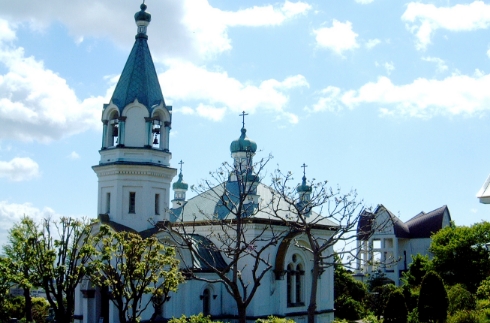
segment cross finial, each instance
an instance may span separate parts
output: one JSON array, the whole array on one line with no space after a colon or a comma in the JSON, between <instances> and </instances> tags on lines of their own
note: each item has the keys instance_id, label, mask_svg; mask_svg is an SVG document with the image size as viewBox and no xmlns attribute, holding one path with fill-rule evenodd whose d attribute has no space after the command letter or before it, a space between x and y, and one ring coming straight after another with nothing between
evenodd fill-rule
<instances>
[{"instance_id":1,"label":"cross finial","mask_svg":"<svg viewBox=\"0 0 490 323\"><path fill-rule=\"evenodd\" d=\"M180 173L182 173L182 165L185 163L181 160L178 164L180 165Z\"/></svg>"},{"instance_id":2,"label":"cross finial","mask_svg":"<svg viewBox=\"0 0 490 323\"><path fill-rule=\"evenodd\" d=\"M306 167L308 167L304 162L302 166L301 166L304 170L303 169L304 173L304 178L306 176L305 171L306 173Z\"/></svg>"},{"instance_id":3,"label":"cross finial","mask_svg":"<svg viewBox=\"0 0 490 323\"><path fill-rule=\"evenodd\" d=\"M244 123L245 125L245 116L249 114L244 112L246 111L242 111L242 113L238 116L242 116L242 128L245 128Z\"/></svg>"}]
</instances>

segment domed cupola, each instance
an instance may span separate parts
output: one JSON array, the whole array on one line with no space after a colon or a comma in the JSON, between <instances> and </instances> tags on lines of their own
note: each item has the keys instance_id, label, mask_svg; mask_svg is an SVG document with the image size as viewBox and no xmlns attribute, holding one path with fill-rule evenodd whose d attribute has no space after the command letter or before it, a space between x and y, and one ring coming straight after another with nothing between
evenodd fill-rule
<instances>
[{"instance_id":1,"label":"domed cupola","mask_svg":"<svg viewBox=\"0 0 490 323\"><path fill-rule=\"evenodd\" d=\"M297 205L299 209L303 211L304 215L308 216L311 212L311 209L308 204L309 204L311 198L312 188L310 185L307 185L307 181L305 172L307 165L303 163L302 167L304 168L304 173L302 178L302 182L301 184L297 186L296 191L297 189L299 201Z\"/></svg>"},{"instance_id":2,"label":"domed cupola","mask_svg":"<svg viewBox=\"0 0 490 323\"><path fill-rule=\"evenodd\" d=\"M185 202L186 198L186 193L188 189L188 184L183 180L183 176L182 169L183 161L179 161L180 167L180 171L178 180L174 183L173 183L172 187L174 191L174 198L172 201L172 209L176 209L183 206Z\"/></svg>"},{"instance_id":3,"label":"domed cupola","mask_svg":"<svg viewBox=\"0 0 490 323\"><path fill-rule=\"evenodd\" d=\"M257 149L257 144L246 136L246 129L243 127L241 130L241 135L238 139L233 141L230 145L230 149L231 153L244 152L255 153Z\"/></svg>"},{"instance_id":4,"label":"domed cupola","mask_svg":"<svg viewBox=\"0 0 490 323\"><path fill-rule=\"evenodd\" d=\"M141 10L134 15L135 21L138 25L138 21L144 21L148 23L151 22L151 14L147 12L146 11L147 7L146 4L142 3L140 6L140 8Z\"/></svg>"}]
</instances>

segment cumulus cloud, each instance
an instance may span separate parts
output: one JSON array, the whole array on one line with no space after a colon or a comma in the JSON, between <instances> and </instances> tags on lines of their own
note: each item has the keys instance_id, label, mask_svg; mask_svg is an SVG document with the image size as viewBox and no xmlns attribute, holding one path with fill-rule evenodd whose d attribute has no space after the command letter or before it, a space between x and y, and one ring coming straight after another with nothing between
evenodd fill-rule
<instances>
[{"instance_id":1,"label":"cumulus cloud","mask_svg":"<svg viewBox=\"0 0 490 323\"><path fill-rule=\"evenodd\" d=\"M0 42L0 62L6 69L6 73L0 76L0 125L0 139L12 139L26 141L35 141L46 142L85 131L90 128L100 127L99 119L100 109L105 99L101 97L93 97L83 100L79 100L73 90L67 84L65 80L52 71L44 67L43 62L26 56L23 49L16 47L8 42Z\"/></svg>"},{"instance_id":2,"label":"cumulus cloud","mask_svg":"<svg viewBox=\"0 0 490 323\"><path fill-rule=\"evenodd\" d=\"M378 39L369 39L365 44L365 45L367 49L371 49L375 47L376 46L382 42Z\"/></svg>"},{"instance_id":3,"label":"cumulus cloud","mask_svg":"<svg viewBox=\"0 0 490 323\"><path fill-rule=\"evenodd\" d=\"M354 108L358 106L369 104L378 106L382 115L393 115L414 117L427 119L439 115L447 116L452 115L478 115L490 109L490 94L487 90L490 86L490 74L475 73L473 77L462 75L453 75L441 80L419 78L408 84L396 85L387 77L379 77L376 82L370 82L362 86L357 90L342 91L340 88L329 86L321 92L317 101L309 110L313 112L324 111L333 111L345 108Z\"/></svg>"},{"instance_id":4,"label":"cumulus cloud","mask_svg":"<svg viewBox=\"0 0 490 323\"><path fill-rule=\"evenodd\" d=\"M39 165L33 160L29 158L14 158L9 161L0 161L0 178L7 178L8 180L18 182L23 181L27 181L40 176Z\"/></svg>"},{"instance_id":5,"label":"cumulus cloud","mask_svg":"<svg viewBox=\"0 0 490 323\"><path fill-rule=\"evenodd\" d=\"M337 54L342 55L343 52L347 50L352 50L359 47L359 45L357 42L357 38L358 34L353 31L351 22L347 21L343 23L333 19L332 27L324 27L314 30L314 32L317 44L319 47L324 48L331 50Z\"/></svg>"},{"instance_id":6,"label":"cumulus cloud","mask_svg":"<svg viewBox=\"0 0 490 323\"><path fill-rule=\"evenodd\" d=\"M408 4L406 9L401 18L407 24L407 28L416 36L417 40L416 47L420 50L425 49L431 42L431 38L434 32L439 29L443 29L451 31L470 31L480 29L487 29L490 25L490 6L481 1L475 1L469 4L458 4L451 7L437 7L432 4L426 4L418 2L412 2Z\"/></svg>"},{"instance_id":7,"label":"cumulus cloud","mask_svg":"<svg viewBox=\"0 0 490 323\"><path fill-rule=\"evenodd\" d=\"M180 1L156 1L149 3L147 11L152 14L152 20L148 30L149 39L154 59L160 61L170 58L181 58L198 60L204 57L211 57L231 48L231 41L228 36L228 28L238 26L255 27L280 25L297 16L307 13L312 8L308 3L299 1L295 2L285 1L280 4L257 6L241 9L237 11L225 11L212 7L207 0L184 0ZM29 23L33 29L43 29L54 21L59 21L67 27L75 42L80 43L91 37L105 37L111 39L123 48L128 48L134 40L133 35L137 32L131 15L140 8L134 3L112 0L72 0L68 2L60 0L52 0L48 6L40 2L34 2L27 0L18 0L14 6L7 2L0 2L0 18L4 17L10 21Z\"/></svg>"},{"instance_id":8,"label":"cumulus cloud","mask_svg":"<svg viewBox=\"0 0 490 323\"><path fill-rule=\"evenodd\" d=\"M287 20L301 14L305 13L312 8L309 4L302 2L294 2L285 1L282 5L278 6L267 5L263 6L255 6L235 11L223 11L213 7L209 4L207 0L189 0L184 2L184 12L183 21L185 25L191 33L191 37L196 46L198 51L201 56L211 56L231 49L231 41L228 36L227 32L229 27L245 26L250 27L273 26L281 25Z\"/></svg>"},{"instance_id":9,"label":"cumulus cloud","mask_svg":"<svg viewBox=\"0 0 490 323\"><path fill-rule=\"evenodd\" d=\"M0 201L0 245L4 245L7 241L8 230L12 227L12 225L19 222L25 216L32 218L36 223L40 223L43 219L48 218L56 219L61 217L54 210L48 207L45 207L41 209L38 208L29 203L20 204L10 203L7 201Z\"/></svg>"},{"instance_id":10,"label":"cumulus cloud","mask_svg":"<svg viewBox=\"0 0 490 323\"><path fill-rule=\"evenodd\" d=\"M289 99L289 91L310 86L303 75L290 76L281 81L273 79L265 80L256 85L242 82L230 76L224 71L211 71L188 62L172 61L166 72L159 75L163 92L166 93L166 97L173 101L195 101L195 108L188 106L178 111L187 115L195 112L199 115L215 121L221 120L226 112L237 112L246 111L250 113L260 110L272 111L287 118L290 122L296 120L286 110ZM187 77L192 74L192 78Z\"/></svg>"},{"instance_id":11,"label":"cumulus cloud","mask_svg":"<svg viewBox=\"0 0 490 323\"><path fill-rule=\"evenodd\" d=\"M448 67L444 60L440 59L442 58L434 57L423 57L422 60L436 64L436 70L439 74L448 70Z\"/></svg>"},{"instance_id":12,"label":"cumulus cloud","mask_svg":"<svg viewBox=\"0 0 490 323\"><path fill-rule=\"evenodd\" d=\"M76 152L74 151L70 153L67 157L70 159L75 160L80 158L79 154Z\"/></svg>"}]
</instances>

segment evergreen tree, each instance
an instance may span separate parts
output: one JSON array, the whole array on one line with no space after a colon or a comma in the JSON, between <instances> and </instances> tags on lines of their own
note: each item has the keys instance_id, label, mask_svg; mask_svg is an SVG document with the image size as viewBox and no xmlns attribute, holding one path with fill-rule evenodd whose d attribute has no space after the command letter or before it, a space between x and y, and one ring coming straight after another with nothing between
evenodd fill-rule
<instances>
[{"instance_id":1,"label":"evergreen tree","mask_svg":"<svg viewBox=\"0 0 490 323\"><path fill-rule=\"evenodd\" d=\"M449 303L447 293L443 284L442 280L438 274L433 271L429 271L424 277L421 286L418 305L419 318L420 322L433 322L442 323L446 321Z\"/></svg>"},{"instance_id":2,"label":"evergreen tree","mask_svg":"<svg viewBox=\"0 0 490 323\"><path fill-rule=\"evenodd\" d=\"M390 295L384 311L384 323L407 323L407 318L408 312L404 297L401 291L398 289L393 291Z\"/></svg>"}]
</instances>

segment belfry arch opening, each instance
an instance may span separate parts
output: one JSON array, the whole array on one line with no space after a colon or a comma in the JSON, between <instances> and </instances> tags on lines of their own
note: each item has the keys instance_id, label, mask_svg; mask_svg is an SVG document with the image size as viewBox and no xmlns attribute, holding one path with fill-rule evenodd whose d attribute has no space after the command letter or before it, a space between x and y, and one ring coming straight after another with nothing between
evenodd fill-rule
<instances>
[{"instance_id":1,"label":"belfry arch opening","mask_svg":"<svg viewBox=\"0 0 490 323\"><path fill-rule=\"evenodd\" d=\"M170 123L167 118L163 111L155 111L152 116L151 137L151 147L155 149L160 149L165 151L169 151L169 139Z\"/></svg>"},{"instance_id":2,"label":"belfry arch opening","mask_svg":"<svg viewBox=\"0 0 490 323\"><path fill-rule=\"evenodd\" d=\"M120 130L119 127L119 114L117 110L111 112L109 117L106 136L106 141L107 139L105 146L108 147L114 147L118 145L119 141Z\"/></svg>"}]
</instances>

